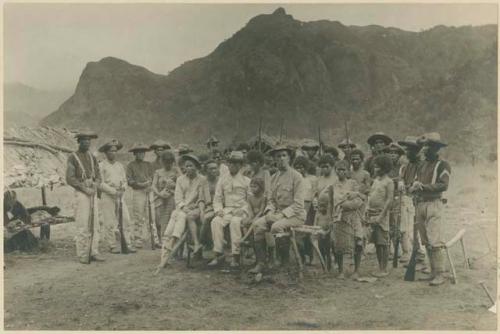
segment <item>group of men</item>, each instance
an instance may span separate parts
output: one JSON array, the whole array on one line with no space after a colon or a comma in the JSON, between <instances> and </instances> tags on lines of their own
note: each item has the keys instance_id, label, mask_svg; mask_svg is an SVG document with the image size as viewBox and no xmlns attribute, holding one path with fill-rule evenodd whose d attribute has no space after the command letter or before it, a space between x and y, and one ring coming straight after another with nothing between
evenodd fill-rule
<instances>
[{"instance_id":1,"label":"group of men","mask_svg":"<svg viewBox=\"0 0 500 334\"><path fill-rule=\"evenodd\" d=\"M116 152L124 147L118 140L113 140L98 148L105 158L100 162L89 152L90 140L98 137L95 133L83 132L76 135L80 148L68 157L67 183L75 189L75 218L78 229L76 238L77 254L82 263L105 260L98 252L100 226L98 208L102 211L103 238L111 253L121 253L125 244L128 252L135 252L147 243L162 250L158 271L168 265L187 232L191 241L189 246L194 256L202 259L203 251L212 250L214 255L207 265L218 266L226 261L225 248L230 245L230 267L240 267L240 247L251 245L255 255L255 265L249 272L259 274L269 265L288 266L290 246L289 228L304 225L319 225L325 232L321 244L322 253L329 258L332 252L339 271L338 277L344 279L343 256L349 254L353 255L355 267L352 277L359 278L358 270L367 244L374 244L380 269L372 275L379 277L387 276L387 262L391 252L391 239L401 241L401 262L408 261L412 240L414 248L425 248L430 267L430 285L441 285L444 281L443 236L441 214L443 202L442 194L447 190L451 170L448 163L439 158L439 150L446 145L435 132L418 137L408 137L396 143L384 133L375 133L366 140L372 151L367 160L357 145L347 139L338 145L343 154L333 147L327 147L312 140L304 140L300 147L295 148L279 143L265 152L260 152L261 145L240 145L224 154L217 148L218 141L211 137L207 143L208 153L197 155L186 145L180 145L175 153L170 144L160 140L150 145L136 144L129 150L135 157L126 167L116 160ZM132 221L123 196L127 187L132 189ZM312 253L306 239L300 255L312 262ZM145 153L151 150L157 155L154 162L144 161ZM226 225L229 229L229 238L224 234Z\"/></svg>"}]
</instances>

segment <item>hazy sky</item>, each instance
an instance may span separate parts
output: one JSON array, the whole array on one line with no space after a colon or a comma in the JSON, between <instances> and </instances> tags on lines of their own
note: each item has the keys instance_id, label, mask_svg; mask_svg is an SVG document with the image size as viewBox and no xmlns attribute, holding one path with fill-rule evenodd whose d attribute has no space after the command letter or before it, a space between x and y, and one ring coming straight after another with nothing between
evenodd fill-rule
<instances>
[{"instance_id":1,"label":"hazy sky","mask_svg":"<svg viewBox=\"0 0 500 334\"><path fill-rule=\"evenodd\" d=\"M256 15L270 13L281 6L298 20L309 21L326 19L339 21L346 25L364 25L375 24L415 31L427 29L440 24L453 26L497 23L497 4L338 4L214 4L26 4L4 4L4 50L5 82L21 82L41 89L74 89L86 62L99 60L107 56L114 56L145 67L154 72L164 74L188 60L207 55L221 42L231 36Z\"/></svg>"}]
</instances>

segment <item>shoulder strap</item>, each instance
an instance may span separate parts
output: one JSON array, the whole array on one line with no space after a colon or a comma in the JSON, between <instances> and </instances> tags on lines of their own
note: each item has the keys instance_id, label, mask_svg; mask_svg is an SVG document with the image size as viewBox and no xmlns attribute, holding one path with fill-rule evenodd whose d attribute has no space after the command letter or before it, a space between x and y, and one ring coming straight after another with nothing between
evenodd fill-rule
<instances>
[{"instance_id":1,"label":"shoulder strap","mask_svg":"<svg viewBox=\"0 0 500 334\"><path fill-rule=\"evenodd\" d=\"M84 179L88 178L86 176L86 173L83 165L81 161L77 155L76 152L71 153L77 162L79 166L82 171L82 178Z\"/></svg>"},{"instance_id":2,"label":"shoulder strap","mask_svg":"<svg viewBox=\"0 0 500 334\"><path fill-rule=\"evenodd\" d=\"M96 175L95 174L94 162L94 158L92 154L89 153L91 152L87 152L87 153L89 157L90 158L92 179L94 180Z\"/></svg>"},{"instance_id":3,"label":"shoulder strap","mask_svg":"<svg viewBox=\"0 0 500 334\"><path fill-rule=\"evenodd\" d=\"M438 170L441 164L441 160L438 160L434 168L433 173L431 184L435 184L437 180L438 174Z\"/></svg>"}]
</instances>

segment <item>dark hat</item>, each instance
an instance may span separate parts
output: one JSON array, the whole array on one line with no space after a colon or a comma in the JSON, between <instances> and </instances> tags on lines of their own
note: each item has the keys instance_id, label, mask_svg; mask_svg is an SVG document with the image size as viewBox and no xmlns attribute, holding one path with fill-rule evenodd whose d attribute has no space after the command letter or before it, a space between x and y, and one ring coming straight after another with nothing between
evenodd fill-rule
<instances>
[{"instance_id":1,"label":"dark hat","mask_svg":"<svg viewBox=\"0 0 500 334\"><path fill-rule=\"evenodd\" d=\"M227 160L229 162L239 162L241 163L245 161L243 152L239 151L232 151L230 154L230 155Z\"/></svg>"},{"instance_id":2,"label":"dark hat","mask_svg":"<svg viewBox=\"0 0 500 334\"><path fill-rule=\"evenodd\" d=\"M399 146L412 147L418 148L422 145L417 142L418 140L419 139L415 136L407 136L404 140L400 141L398 141Z\"/></svg>"},{"instance_id":3,"label":"dark hat","mask_svg":"<svg viewBox=\"0 0 500 334\"><path fill-rule=\"evenodd\" d=\"M277 145L277 146L269 151L270 156L271 155L275 155L274 154L280 151L287 151L290 157L292 157L294 152L293 151L291 148L285 145Z\"/></svg>"},{"instance_id":4,"label":"dark hat","mask_svg":"<svg viewBox=\"0 0 500 334\"><path fill-rule=\"evenodd\" d=\"M183 162L183 163L187 160L188 160L194 163L197 167L199 169L201 168L201 164L198 158L193 154L188 153L183 155L180 158L181 162Z\"/></svg>"},{"instance_id":5,"label":"dark hat","mask_svg":"<svg viewBox=\"0 0 500 334\"><path fill-rule=\"evenodd\" d=\"M101 146L98 150L99 152L104 153L108 151L111 147L115 146L117 151L123 148L123 144L119 141L115 139L114 139L110 141Z\"/></svg>"},{"instance_id":6,"label":"dark hat","mask_svg":"<svg viewBox=\"0 0 500 334\"><path fill-rule=\"evenodd\" d=\"M390 143L387 148L389 152L396 151L399 155L403 155L405 152L403 148L399 145L395 143Z\"/></svg>"},{"instance_id":7,"label":"dark hat","mask_svg":"<svg viewBox=\"0 0 500 334\"><path fill-rule=\"evenodd\" d=\"M211 136L211 138L210 136L206 143L207 145L213 143L219 143L219 141L215 136Z\"/></svg>"},{"instance_id":8,"label":"dark hat","mask_svg":"<svg viewBox=\"0 0 500 334\"><path fill-rule=\"evenodd\" d=\"M392 138L391 138L383 133L384 132L378 132L374 134L367 139L367 143L371 146L373 146L374 145L376 140L383 140L386 145L391 144L389 143L393 142Z\"/></svg>"},{"instance_id":9,"label":"dark hat","mask_svg":"<svg viewBox=\"0 0 500 334\"><path fill-rule=\"evenodd\" d=\"M184 144L180 144L178 147L178 154L180 155L184 155L193 152L193 150L188 146L190 145Z\"/></svg>"},{"instance_id":10,"label":"dark hat","mask_svg":"<svg viewBox=\"0 0 500 334\"><path fill-rule=\"evenodd\" d=\"M138 152L145 152L150 151L150 147L142 143L135 143L130 150L128 151L133 153Z\"/></svg>"},{"instance_id":11,"label":"dark hat","mask_svg":"<svg viewBox=\"0 0 500 334\"><path fill-rule=\"evenodd\" d=\"M297 156L294 161L293 166L297 166L301 165L307 170L310 164L309 160L307 157L303 156Z\"/></svg>"},{"instance_id":12,"label":"dark hat","mask_svg":"<svg viewBox=\"0 0 500 334\"><path fill-rule=\"evenodd\" d=\"M357 147L356 144L352 142L353 141L347 139L343 139L341 143L337 146L342 149L347 148L349 147L354 149L355 148Z\"/></svg>"},{"instance_id":13,"label":"dark hat","mask_svg":"<svg viewBox=\"0 0 500 334\"><path fill-rule=\"evenodd\" d=\"M76 140L77 139L85 138L92 139L97 139L98 137L98 135L96 133L89 130L84 130L79 132L75 135Z\"/></svg>"},{"instance_id":14,"label":"dark hat","mask_svg":"<svg viewBox=\"0 0 500 334\"><path fill-rule=\"evenodd\" d=\"M421 136L417 141L419 143L423 145L424 144L429 144L434 145L440 147L444 147L448 146L446 143L441 140L440 134L436 132L431 132L433 133L428 133Z\"/></svg>"},{"instance_id":15,"label":"dark hat","mask_svg":"<svg viewBox=\"0 0 500 334\"><path fill-rule=\"evenodd\" d=\"M314 140L310 139L304 139L302 142L300 147L303 148L318 148L320 147L319 143Z\"/></svg>"},{"instance_id":16,"label":"dark hat","mask_svg":"<svg viewBox=\"0 0 500 334\"><path fill-rule=\"evenodd\" d=\"M171 149L171 144L165 141L160 139L161 140L156 140L150 147L151 150L157 149L158 148Z\"/></svg>"}]
</instances>

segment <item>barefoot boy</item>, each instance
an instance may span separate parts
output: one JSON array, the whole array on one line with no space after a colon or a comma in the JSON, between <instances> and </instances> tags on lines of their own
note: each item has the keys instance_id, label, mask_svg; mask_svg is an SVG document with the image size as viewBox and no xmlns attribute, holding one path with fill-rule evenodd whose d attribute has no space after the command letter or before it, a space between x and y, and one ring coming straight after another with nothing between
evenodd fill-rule
<instances>
[{"instance_id":1,"label":"barefoot boy","mask_svg":"<svg viewBox=\"0 0 500 334\"><path fill-rule=\"evenodd\" d=\"M376 245L376 253L379 266L379 270L372 275L380 278L388 275L387 269L389 240L389 210L393 200L394 188L394 184L388 175L392 168L392 161L386 154L375 156L373 163L375 177L370 192L368 200L368 207L367 212L368 220L372 227L372 232L371 241Z\"/></svg>"}]
</instances>

